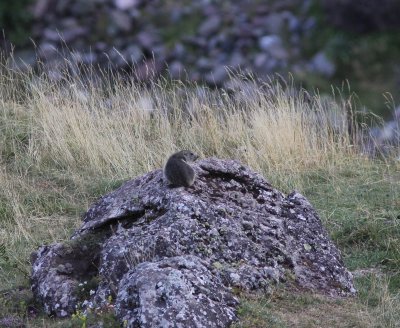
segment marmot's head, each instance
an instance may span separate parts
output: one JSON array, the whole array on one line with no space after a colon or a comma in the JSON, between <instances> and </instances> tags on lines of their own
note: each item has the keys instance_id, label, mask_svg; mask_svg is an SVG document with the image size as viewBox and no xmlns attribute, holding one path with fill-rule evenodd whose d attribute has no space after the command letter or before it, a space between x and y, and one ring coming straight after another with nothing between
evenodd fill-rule
<instances>
[{"instance_id":1,"label":"marmot's head","mask_svg":"<svg viewBox=\"0 0 400 328\"><path fill-rule=\"evenodd\" d=\"M194 161L199 158L199 156L191 151L187 150L183 150L178 152L171 156L178 159L182 159L187 162L191 162Z\"/></svg>"}]
</instances>

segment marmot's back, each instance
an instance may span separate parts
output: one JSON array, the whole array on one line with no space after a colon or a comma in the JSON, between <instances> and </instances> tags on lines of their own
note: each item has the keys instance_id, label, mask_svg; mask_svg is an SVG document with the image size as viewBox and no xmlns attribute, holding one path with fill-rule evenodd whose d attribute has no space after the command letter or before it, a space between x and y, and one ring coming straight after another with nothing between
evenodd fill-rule
<instances>
[{"instance_id":1,"label":"marmot's back","mask_svg":"<svg viewBox=\"0 0 400 328\"><path fill-rule=\"evenodd\" d=\"M179 152L175 153L169 157L164 168L164 175L167 180L171 184L175 186L181 186L188 187L194 184L195 176L195 172L191 166L187 163L195 160L199 157L192 152L187 150L184 150Z\"/></svg>"}]
</instances>

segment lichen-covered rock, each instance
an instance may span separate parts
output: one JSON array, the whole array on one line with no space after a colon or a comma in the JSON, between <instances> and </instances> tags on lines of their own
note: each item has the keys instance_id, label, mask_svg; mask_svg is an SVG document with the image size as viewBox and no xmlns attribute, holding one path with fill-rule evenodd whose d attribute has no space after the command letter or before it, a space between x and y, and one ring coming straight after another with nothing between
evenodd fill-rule
<instances>
[{"instance_id":1,"label":"lichen-covered rock","mask_svg":"<svg viewBox=\"0 0 400 328\"><path fill-rule=\"evenodd\" d=\"M64 256L58 254L65 254L65 250L62 244L55 244L50 247L46 246L41 247L36 254L40 261L35 261L32 270L32 289L36 296L42 300L46 313L53 314L59 317L64 317L74 312L77 300L74 291L77 287L79 282L71 276L74 270L70 263L65 260Z\"/></svg>"},{"instance_id":2,"label":"lichen-covered rock","mask_svg":"<svg viewBox=\"0 0 400 328\"><path fill-rule=\"evenodd\" d=\"M166 328L171 327L226 327L236 318L234 308L237 304L237 300L233 297L229 291L207 267L207 263L196 256L187 255L165 259L154 263L146 262L140 264L126 273L120 282L118 296L116 300L116 307L118 316L131 327L161 327Z\"/></svg>"},{"instance_id":3,"label":"lichen-covered rock","mask_svg":"<svg viewBox=\"0 0 400 328\"><path fill-rule=\"evenodd\" d=\"M77 304L79 300L79 285L86 283L88 279L97 276L97 267L101 242L99 238L92 239L86 237L77 242L72 242L64 244L59 243L49 246L41 246L38 251L32 254L32 260L33 264L31 278L33 294L43 303L46 313L61 317L65 317L75 312Z\"/></svg>"},{"instance_id":4,"label":"lichen-covered rock","mask_svg":"<svg viewBox=\"0 0 400 328\"><path fill-rule=\"evenodd\" d=\"M161 170L156 170L128 182L113 192L99 199L86 213L83 225L74 234L71 241L73 254L77 253L80 260L94 264L96 270L79 268L79 261L73 261L74 255L65 255L60 258L54 250L61 245L48 246L45 252L40 250L33 268L33 289L37 298L43 302L50 313L61 315L61 311L71 314L78 300L73 289L64 291L71 302L61 304L58 291L45 286L61 279L67 281L72 286L83 279L90 280L95 276L99 283L91 300L99 305L111 297L117 300L119 318L132 323L132 327L147 326L141 321L140 314L151 310L135 305L138 297L144 297L151 294L151 286L141 280L147 274L148 279L173 284L167 277L172 271L189 281L196 282L189 271L190 265L179 267L178 261L190 261L197 264L192 267L199 271L198 264L210 283L204 285L202 294L212 297L215 284L220 284L226 299L230 297L227 288L236 287L246 290L262 289L268 291L272 283L289 281L303 287L332 295L347 296L355 293L351 275L343 265L340 253L330 240L316 212L305 198L296 192L286 196L274 188L260 175L235 161L210 158L192 164L198 177L191 188L172 188L163 177ZM191 309L197 303L197 298L182 300L183 294L175 295L169 290L167 299L172 305L174 296L187 305L185 314L195 314L198 322L209 320L210 312ZM172 314L177 314L173 307L163 306L160 313L173 322ZM72 273L59 272L55 269L64 262L72 264ZM216 307L231 320L232 304L223 310L224 301ZM87 240L91 241L88 252L81 251ZM147 304L158 304L154 297ZM221 326L216 321L208 326ZM55 310L55 302L62 305ZM185 320L195 320L188 315Z\"/></svg>"}]
</instances>

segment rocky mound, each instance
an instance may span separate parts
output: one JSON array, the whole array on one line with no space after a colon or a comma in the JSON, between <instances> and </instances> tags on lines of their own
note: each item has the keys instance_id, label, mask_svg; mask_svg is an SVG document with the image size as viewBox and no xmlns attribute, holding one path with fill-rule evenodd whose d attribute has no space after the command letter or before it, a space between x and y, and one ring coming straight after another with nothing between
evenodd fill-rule
<instances>
[{"instance_id":1,"label":"rocky mound","mask_svg":"<svg viewBox=\"0 0 400 328\"><path fill-rule=\"evenodd\" d=\"M343 265L340 253L330 240L316 212L303 196L295 192L287 196L275 189L260 175L235 161L209 158L193 165L198 177L191 188L171 188L164 179L161 170L156 170L128 182L113 192L99 199L86 213L83 224L68 243L41 247L33 256L32 287L36 299L42 302L48 315L65 316L72 314L85 298L84 306L105 304L111 297L115 302L116 315L130 327L172 327L174 323L186 327L225 327L235 320L235 308L238 302L232 293L232 287L241 290L268 290L273 283L288 282L334 296L347 296L355 293L351 275ZM78 286L88 281L92 290L88 295L80 295Z\"/></svg>"}]
</instances>

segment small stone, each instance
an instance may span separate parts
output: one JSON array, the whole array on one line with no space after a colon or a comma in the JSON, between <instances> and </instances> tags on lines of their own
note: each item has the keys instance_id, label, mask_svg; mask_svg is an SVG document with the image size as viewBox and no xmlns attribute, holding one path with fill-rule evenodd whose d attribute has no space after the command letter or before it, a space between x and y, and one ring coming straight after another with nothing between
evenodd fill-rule
<instances>
[{"instance_id":1,"label":"small stone","mask_svg":"<svg viewBox=\"0 0 400 328\"><path fill-rule=\"evenodd\" d=\"M196 66L199 70L204 72L210 70L212 68L212 64L211 60L205 57L200 57L196 63Z\"/></svg>"},{"instance_id":2,"label":"small stone","mask_svg":"<svg viewBox=\"0 0 400 328\"><path fill-rule=\"evenodd\" d=\"M121 10L125 10L130 9L137 6L140 2L140 0L114 0L114 4L117 8Z\"/></svg>"},{"instance_id":3,"label":"small stone","mask_svg":"<svg viewBox=\"0 0 400 328\"><path fill-rule=\"evenodd\" d=\"M222 66L217 66L214 70L207 74L205 77L206 82L211 85L221 85L227 80L228 76L227 70L226 67L221 65Z\"/></svg>"},{"instance_id":4,"label":"small stone","mask_svg":"<svg viewBox=\"0 0 400 328\"><path fill-rule=\"evenodd\" d=\"M263 23L266 27L268 32L272 34L278 34L282 32L286 24L286 16L284 12L272 12L272 13L265 17L263 17Z\"/></svg>"},{"instance_id":5,"label":"small stone","mask_svg":"<svg viewBox=\"0 0 400 328\"><path fill-rule=\"evenodd\" d=\"M328 58L324 52L320 52L315 55L311 61L311 69L314 71L327 77L332 77L334 74L336 70L335 64L330 60Z\"/></svg>"},{"instance_id":6,"label":"small stone","mask_svg":"<svg viewBox=\"0 0 400 328\"><path fill-rule=\"evenodd\" d=\"M221 19L219 15L214 15L216 16L212 16L207 19L201 24L199 28L198 33L203 36L209 36L218 31L219 28L221 24Z\"/></svg>"},{"instance_id":7,"label":"small stone","mask_svg":"<svg viewBox=\"0 0 400 328\"><path fill-rule=\"evenodd\" d=\"M175 79L181 79L183 75L185 72L185 68L183 64L179 61L175 61L170 64L168 69L169 69L170 76Z\"/></svg>"},{"instance_id":8,"label":"small stone","mask_svg":"<svg viewBox=\"0 0 400 328\"><path fill-rule=\"evenodd\" d=\"M269 57L268 56L266 53L260 53L256 55L254 59L254 65L258 68L264 67L267 63Z\"/></svg>"},{"instance_id":9,"label":"small stone","mask_svg":"<svg viewBox=\"0 0 400 328\"><path fill-rule=\"evenodd\" d=\"M240 283L240 279L241 279L240 275L236 273L230 273L229 277L230 277L231 280L234 285L238 285Z\"/></svg>"},{"instance_id":10,"label":"small stone","mask_svg":"<svg viewBox=\"0 0 400 328\"><path fill-rule=\"evenodd\" d=\"M138 33L136 37L139 45L140 46L143 48L150 49L153 47L157 40L157 38L153 33L145 31L141 31L143 32Z\"/></svg>"},{"instance_id":11,"label":"small stone","mask_svg":"<svg viewBox=\"0 0 400 328\"><path fill-rule=\"evenodd\" d=\"M33 17L34 15L35 19L39 19L43 17L46 13L48 9L49 4L51 0L37 0L34 5L32 9Z\"/></svg>"},{"instance_id":12,"label":"small stone","mask_svg":"<svg viewBox=\"0 0 400 328\"><path fill-rule=\"evenodd\" d=\"M288 58L288 54L286 50L284 49L281 38L279 36L275 35L266 35L268 36L264 36L259 39L259 47L264 51L268 53L273 57L280 60L284 60Z\"/></svg>"},{"instance_id":13,"label":"small stone","mask_svg":"<svg viewBox=\"0 0 400 328\"><path fill-rule=\"evenodd\" d=\"M184 57L186 53L186 51L185 47L181 42L180 44L179 42L175 44L173 50L172 49L172 54L176 59L180 59Z\"/></svg>"},{"instance_id":14,"label":"small stone","mask_svg":"<svg viewBox=\"0 0 400 328\"><path fill-rule=\"evenodd\" d=\"M254 225L254 224L248 221L243 221L242 224L244 230L249 230L253 229Z\"/></svg>"},{"instance_id":15,"label":"small stone","mask_svg":"<svg viewBox=\"0 0 400 328\"><path fill-rule=\"evenodd\" d=\"M128 13L125 12L121 10L115 10L111 12L111 15L112 23L116 25L121 31L126 32L130 31L132 28L132 20Z\"/></svg>"},{"instance_id":16,"label":"small stone","mask_svg":"<svg viewBox=\"0 0 400 328\"><path fill-rule=\"evenodd\" d=\"M127 49L124 51L125 57L130 59L130 62L134 64L135 63L139 62L143 57L143 53L141 48L138 46L134 44L130 45L129 45Z\"/></svg>"},{"instance_id":17,"label":"small stone","mask_svg":"<svg viewBox=\"0 0 400 328\"><path fill-rule=\"evenodd\" d=\"M43 32L43 36L46 40L51 41L58 41L60 40L60 36L59 32L55 30L50 28L45 28Z\"/></svg>"},{"instance_id":18,"label":"small stone","mask_svg":"<svg viewBox=\"0 0 400 328\"><path fill-rule=\"evenodd\" d=\"M242 54L238 52L234 52L231 56L229 61L229 65L227 66L234 68L238 68L245 65L246 62L245 59L242 55Z\"/></svg>"}]
</instances>

